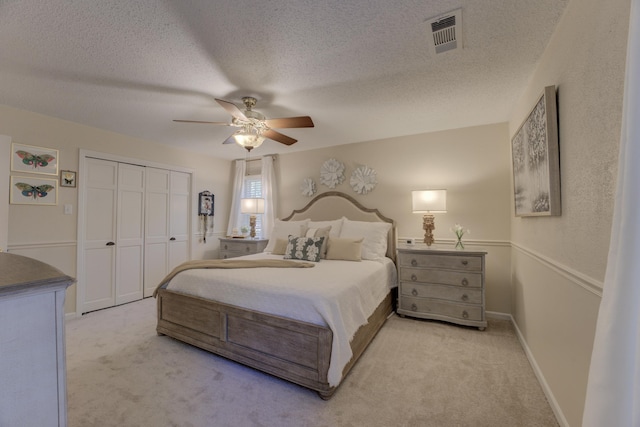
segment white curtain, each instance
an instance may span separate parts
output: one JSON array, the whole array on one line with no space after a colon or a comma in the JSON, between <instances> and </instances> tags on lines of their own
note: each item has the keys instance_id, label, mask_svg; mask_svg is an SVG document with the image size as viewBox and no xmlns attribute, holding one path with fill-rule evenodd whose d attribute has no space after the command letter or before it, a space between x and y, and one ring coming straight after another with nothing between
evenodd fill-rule
<instances>
[{"instance_id":1,"label":"white curtain","mask_svg":"<svg viewBox=\"0 0 640 427\"><path fill-rule=\"evenodd\" d=\"M274 163L274 156L263 156L261 165L262 187L262 195L265 200L265 212L262 219L263 235L264 239L270 237L277 215L277 193L276 195L277 188L275 180Z\"/></svg>"},{"instance_id":2,"label":"white curtain","mask_svg":"<svg viewBox=\"0 0 640 427\"><path fill-rule=\"evenodd\" d=\"M239 228L239 224L241 223L241 210L240 206L244 191L244 180L246 168L246 160L235 160L235 168L234 183L231 206L228 224L227 235L232 235L233 228Z\"/></svg>"},{"instance_id":3,"label":"white curtain","mask_svg":"<svg viewBox=\"0 0 640 427\"><path fill-rule=\"evenodd\" d=\"M621 135L617 186L610 246L602 299L599 311L583 416L583 426L593 427L612 426L621 427L640 426L640 166L640 0L632 0L628 43L622 130Z\"/></svg>"}]
</instances>

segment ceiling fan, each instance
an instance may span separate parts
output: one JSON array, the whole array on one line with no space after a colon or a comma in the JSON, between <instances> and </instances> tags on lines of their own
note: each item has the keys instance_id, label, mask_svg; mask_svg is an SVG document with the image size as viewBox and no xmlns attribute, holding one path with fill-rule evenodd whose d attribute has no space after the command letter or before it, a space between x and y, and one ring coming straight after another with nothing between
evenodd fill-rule
<instances>
[{"instance_id":1,"label":"ceiling fan","mask_svg":"<svg viewBox=\"0 0 640 427\"><path fill-rule=\"evenodd\" d=\"M309 116L305 116L271 119L266 119L264 115L252 109L258 101L253 97L248 96L241 98L245 106L245 111L240 110L236 105L231 102L219 99L215 99L232 117L231 123L223 122L197 121L189 120L173 120L177 122L221 125L240 128L222 143L227 144L235 142L249 151L261 145L266 138L288 145L294 144L297 140L276 131L272 128L295 128L314 127L314 123Z\"/></svg>"}]
</instances>

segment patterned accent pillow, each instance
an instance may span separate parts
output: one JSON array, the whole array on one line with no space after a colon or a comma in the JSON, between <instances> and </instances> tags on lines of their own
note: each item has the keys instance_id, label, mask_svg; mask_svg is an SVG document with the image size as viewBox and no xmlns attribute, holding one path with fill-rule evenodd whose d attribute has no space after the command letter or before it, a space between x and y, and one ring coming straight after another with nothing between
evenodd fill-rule
<instances>
[{"instance_id":1,"label":"patterned accent pillow","mask_svg":"<svg viewBox=\"0 0 640 427\"><path fill-rule=\"evenodd\" d=\"M284 259L296 259L316 262L320 262L322 243L323 245L324 237L303 237L289 236L288 243L284 256Z\"/></svg>"}]
</instances>

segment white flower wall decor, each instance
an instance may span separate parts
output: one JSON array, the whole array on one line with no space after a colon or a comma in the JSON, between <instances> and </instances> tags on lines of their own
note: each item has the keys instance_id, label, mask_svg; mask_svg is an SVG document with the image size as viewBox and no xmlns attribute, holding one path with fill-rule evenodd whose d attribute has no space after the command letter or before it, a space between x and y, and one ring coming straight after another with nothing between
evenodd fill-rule
<instances>
[{"instance_id":1,"label":"white flower wall decor","mask_svg":"<svg viewBox=\"0 0 640 427\"><path fill-rule=\"evenodd\" d=\"M377 184L377 174L375 170L366 166L359 166L352 174L350 180L350 184L353 189L357 194L364 195L368 193L374 189Z\"/></svg>"},{"instance_id":2,"label":"white flower wall decor","mask_svg":"<svg viewBox=\"0 0 640 427\"><path fill-rule=\"evenodd\" d=\"M345 168L344 164L334 159L330 159L325 161L321 168L320 175L320 183L325 185L332 189L337 185L343 182L345 178L344 173Z\"/></svg>"},{"instance_id":3,"label":"white flower wall decor","mask_svg":"<svg viewBox=\"0 0 640 427\"><path fill-rule=\"evenodd\" d=\"M315 181L311 178L305 178L302 183L300 187L301 192L303 196L305 196L310 197L314 195L316 191L316 186Z\"/></svg>"}]
</instances>

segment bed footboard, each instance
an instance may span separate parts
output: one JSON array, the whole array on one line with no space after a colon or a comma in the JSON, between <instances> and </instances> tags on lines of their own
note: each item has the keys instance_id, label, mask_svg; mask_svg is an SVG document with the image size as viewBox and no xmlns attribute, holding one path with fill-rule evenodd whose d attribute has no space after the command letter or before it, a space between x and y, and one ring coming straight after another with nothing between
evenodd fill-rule
<instances>
[{"instance_id":1,"label":"bed footboard","mask_svg":"<svg viewBox=\"0 0 640 427\"><path fill-rule=\"evenodd\" d=\"M266 314L178 293L165 289L160 289L157 296L158 319L157 332L174 338L219 355L316 391L324 399L329 399L336 390L327 383L333 336L330 328ZM342 372L344 377L383 324L392 309L391 295L389 295L370 317L368 323L360 328L352 341L353 357Z\"/></svg>"}]
</instances>

